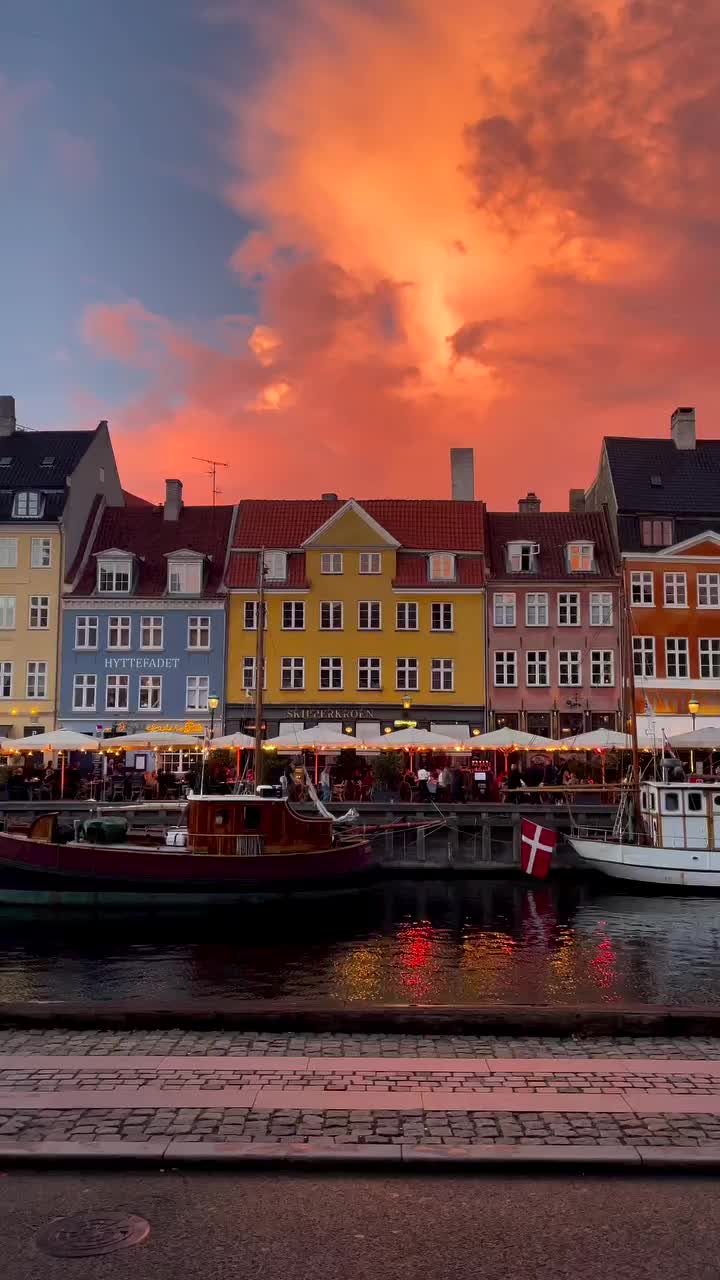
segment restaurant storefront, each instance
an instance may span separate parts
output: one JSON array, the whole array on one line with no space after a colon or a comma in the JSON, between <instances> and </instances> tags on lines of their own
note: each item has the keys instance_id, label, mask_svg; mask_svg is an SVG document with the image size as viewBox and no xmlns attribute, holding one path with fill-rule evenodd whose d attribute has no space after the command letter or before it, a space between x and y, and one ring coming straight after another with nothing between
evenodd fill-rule
<instances>
[{"instance_id":1,"label":"restaurant storefront","mask_svg":"<svg viewBox=\"0 0 720 1280\"><path fill-rule=\"evenodd\" d=\"M301 729L325 723L361 741L409 725L457 737L460 726L463 736L469 736L475 730L482 732L485 727L484 707L470 706L454 706L446 708L412 703L404 707L398 702L364 707L351 704L304 703L292 704L267 704L263 710L264 737L271 738L291 727ZM226 732L255 733L254 707L246 702L242 704L227 704L226 709Z\"/></svg>"}]
</instances>

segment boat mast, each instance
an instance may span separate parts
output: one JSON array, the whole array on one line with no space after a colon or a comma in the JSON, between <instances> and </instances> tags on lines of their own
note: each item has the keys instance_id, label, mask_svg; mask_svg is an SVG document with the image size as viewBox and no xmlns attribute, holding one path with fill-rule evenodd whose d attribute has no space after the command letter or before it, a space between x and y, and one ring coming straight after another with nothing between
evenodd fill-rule
<instances>
[{"instance_id":1,"label":"boat mast","mask_svg":"<svg viewBox=\"0 0 720 1280\"><path fill-rule=\"evenodd\" d=\"M256 793L261 780L263 727L262 728L263 710L263 682L265 639L265 578L264 547L259 553L258 576L258 601L256 619L255 701L255 717L254 784Z\"/></svg>"},{"instance_id":2,"label":"boat mast","mask_svg":"<svg viewBox=\"0 0 720 1280\"><path fill-rule=\"evenodd\" d=\"M627 676L626 689L629 700L629 719L632 744L632 789L635 808L635 821L639 822L640 808L639 783L640 779L636 707L636 693L632 639L631 617L625 583L625 571L623 566L621 570L622 575L621 592L622 613L625 641L624 647Z\"/></svg>"}]
</instances>

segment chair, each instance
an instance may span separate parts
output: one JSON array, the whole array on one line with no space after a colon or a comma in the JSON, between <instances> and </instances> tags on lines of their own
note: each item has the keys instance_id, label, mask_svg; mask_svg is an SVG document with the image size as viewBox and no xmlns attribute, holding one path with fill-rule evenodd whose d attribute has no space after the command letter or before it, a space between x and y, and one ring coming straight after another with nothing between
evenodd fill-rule
<instances>
[{"instance_id":1,"label":"chair","mask_svg":"<svg viewBox=\"0 0 720 1280\"><path fill-rule=\"evenodd\" d=\"M143 799L144 784L143 777L138 778L133 778L131 782L130 797L131 803L137 802Z\"/></svg>"},{"instance_id":2,"label":"chair","mask_svg":"<svg viewBox=\"0 0 720 1280\"><path fill-rule=\"evenodd\" d=\"M124 780L120 779L112 782L110 801L125 801L125 785Z\"/></svg>"}]
</instances>

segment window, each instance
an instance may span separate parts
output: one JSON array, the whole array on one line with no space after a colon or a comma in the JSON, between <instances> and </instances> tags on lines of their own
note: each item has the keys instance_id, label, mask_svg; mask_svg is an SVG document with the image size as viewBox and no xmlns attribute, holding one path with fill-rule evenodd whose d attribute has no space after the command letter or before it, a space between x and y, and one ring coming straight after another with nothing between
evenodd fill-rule
<instances>
[{"instance_id":1,"label":"window","mask_svg":"<svg viewBox=\"0 0 720 1280\"><path fill-rule=\"evenodd\" d=\"M142 616L140 622L140 648L144 650L162 650L163 644L164 621L162 616Z\"/></svg>"},{"instance_id":2,"label":"window","mask_svg":"<svg viewBox=\"0 0 720 1280\"><path fill-rule=\"evenodd\" d=\"M631 604L638 606L652 606L654 603L654 576L652 572L641 572L631 572Z\"/></svg>"},{"instance_id":3,"label":"window","mask_svg":"<svg viewBox=\"0 0 720 1280\"><path fill-rule=\"evenodd\" d=\"M497 687L517 686L517 656L515 651L496 651L494 655L494 682Z\"/></svg>"},{"instance_id":4,"label":"window","mask_svg":"<svg viewBox=\"0 0 720 1280\"><path fill-rule=\"evenodd\" d=\"M445 659L435 658L431 660L431 691L452 691L454 687L454 663L452 659Z\"/></svg>"},{"instance_id":5,"label":"window","mask_svg":"<svg viewBox=\"0 0 720 1280\"><path fill-rule=\"evenodd\" d=\"M451 581L455 579L455 556L452 554L438 554L436 553L429 556L429 578L433 581Z\"/></svg>"},{"instance_id":6,"label":"window","mask_svg":"<svg viewBox=\"0 0 720 1280\"><path fill-rule=\"evenodd\" d=\"M710 639L699 639L700 673L701 678L720 679L720 639L714 638Z\"/></svg>"},{"instance_id":7,"label":"window","mask_svg":"<svg viewBox=\"0 0 720 1280\"><path fill-rule=\"evenodd\" d=\"M666 792L663 798L663 806L665 812L679 812L680 808L680 800L679 793Z\"/></svg>"},{"instance_id":8,"label":"window","mask_svg":"<svg viewBox=\"0 0 720 1280\"><path fill-rule=\"evenodd\" d=\"M246 656L243 658L242 679L242 686L244 691L254 691L256 687L255 681L256 665L256 658L253 656ZM266 659L263 659L263 688L266 688L266 682L267 668Z\"/></svg>"},{"instance_id":9,"label":"window","mask_svg":"<svg viewBox=\"0 0 720 1280\"><path fill-rule=\"evenodd\" d=\"M106 680L106 710L127 710L129 706L129 675L107 675Z\"/></svg>"},{"instance_id":10,"label":"window","mask_svg":"<svg viewBox=\"0 0 720 1280\"><path fill-rule=\"evenodd\" d=\"M1 537L0 540L0 568L13 568L17 567L17 555L18 543L16 538ZM33 539L33 546L36 540Z\"/></svg>"},{"instance_id":11,"label":"window","mask_svg":"<svg viewBox=\"0 0 720 1280\"><path fill-rule=\"evenodd\" d=\"M12 596L0 596L0 630L14 629L16 624L16 597Z\"/></svg>"},{"instance_id":12,"label":"window","mask_svg":"<svg viewBox=\"0 0 720 1280\"><path fill-rule=\"evenodd\" d=\"M75 676L73 682L73 712L94 712L97 693L97 676Z\"/></svg>"},{"instance_id":13,"label":"window","mask_svg":"<svg viewBox=\"0 0 720 1280\"><path fill-rule=\"evenodd\" d=\"M686 573L664 573L664 602L666 606L677 607L687 607L687 596Z\"/></svg>"},{"instance_id":14,"label":"window","mask_svg":"<svg viewBox=\"0 0 720 1280\"><path fill-rule=\"evenodd\" d=\"M539 553L539 544L527 542L514 542L507 545L507 566L510 572L521 572L528 573L535 572L537 567L537 557Z\"/></svg>"},{"instance_id":15,"label":"window","mask_svg":"<svg viewBox=\"0 0 720 1280\"><path fill-rule=\"evenodd\" d=\"M361 552L359 558L359 570L360 574L380 574L382 566L382 557L380 552Z\"/></svg>"},{"instance_id":16,"label":"window","mask_svg":"<svg viewBox=\"0 0 720 1280\"><path fill-rule=\"evenodd\" d=\"M281 661L281 689L300 689L304 688L304 658L300 657L284 657Z\"/></svg>"},{"instance_id":17,"label":"window","mask_svg":"<svg viewBox=\"0 0 720 1280\"><path fill-rule=\"evenodd\" d=\"M140 710L161 710L162 676L141 675L139 681L139 699L138 706Z\"/></svg>"},{"instance_id":18,"label":"window","mask_svg":"<svg viewBox=\"0 0 720 1280\"><path fill-rule=\"evenodd\" d=\"M36 596L31 596L29 600L29 620L28 624L30 629L48 629L49 625L49 596L41 595Z\"/></svg>"},{"instance_id":19,"label":"window","mask_svg":"<svg viewBox=\"0 0 720 1280\"><path fill-rule=\"evenodd\" d=\"M31 568L47 568L51 567L52 555L52 544L50 538L38 537L33 537L31 541Z\"/></svg>"},{"instance_id":20,"label":"window","mask_svg":"<svg viewBox=\"0 0 720 1280\"><path fill-rule=\"evenodd\" d=\"M321 555L321 573L325 575L339 575L343 573L343 557L341 552L323 552Z\"/></svg>"},{"instance_id":21,"label":"window","mask_svg":"<svg viewBox=\"0 0 720 1280\"><path fill-rule=\"evenodd\" d=\"M196 711L206 711L208 707L209 687L209 675L199 676L186 676L186 709Z\"/></svg>"},{"instance_id":22,"label":"window","mask_svg":"<svg viewBox=\"0 0 720 1280\"><path fill-rule=\"evenodd\" d=\"M75 650L94 650L98 648L98 620L97 616L87 616L86 615L76 617L75 624Z\"/></svg>"},{"instance_id":23,"label":"window","mask_svg":"<svg viewBox=\"0 0 720 1280\"><path fill-rule=\"evenodd\" d=\"M343 630L343 606L342 602L336 601L321 601L320 608L320 630Z\"/></svg>"},{"instance_id":24,"label":"window","mask_svg":"<svg viewBox=\"0 0 720 1280\"><path fill-rule=\"evenodd\" d=\"M576 626L580 625L580 599L578 593L558 593L558 625L563 626Z\"/></svg>"},{"instance_id":25,"label":"window","mask_svg":"<svg viewBox=\"0 0 720 1280\"><path fill-rule=\"evenodd\" d=\"M272 581L285 581L287 574L287 553L283 551L265 551L263 554L263 567L265 579Z\"/></svg>"},{"instance_id":26,"label":"window","mask_svg":"<svg viewBox=\"0 0 720 1280\"><path fill-rule=\"evenodd\" d=\"M30 699L35 698L40 699L47 697L47 673L48 665L46 661L28 661L26 671L26 696Z\"/></svg>"},{"instance_id":27,"label":"window","mask_svg":"<svg viewBox=\"0 0 720 1280\"><path fill-rule=\"evenodd\" d=\"M697 577L697 585L698 607L703 608L720 608L720 574L714 573L700 573Z\"/></svg>"},{"instance_id":28,"label":"window","mask_svg":"<svg viewBox=\"0 0 720 1280\"><path fill-rule=\"evenodd\" d=\"M211 637L211 620L209 616L190 616L188 620L188 636L187 638L188 648L192 650L209 650Z\"/></svg>"},{"instance_id":29,"label":"window","mask_svg":"<svg viewBox=\"0 0 720 1280\"><path fill-rule=\"evenodd\" d=\"M614 686L614 652L610 650L591 650L591 686L596 687Z\"/></svg>"},{"instance_id":30,"label":"window","mask_svg":"<svg viewBox=\"0 0 720 1280\"><path fill-rule=\"evenodd\" d=\"M418 658L398 658L396 661L396 688L400 691L410 691L419 689L419 681Z\"/></svg>"},{"instance_id":31,"label":"window","mask_svg":"<svg viewBox=\"0 0 720 1280\"><path fill-rule=\"evenodd\" d=\"M526 682L528 686L549 686L549 670L548 651L526 651Z\"/></svg>"},{"instance_id":32,"label":"window","mask_svg":"<svg viewBox=\"0 0 720 1280\"><path fill-rule=\"evenodd\" d=\"M360 601L358 605L358 629L365 630L381 630L381 604L377 601Z\"/></svg>"},{"instance_id":33,"label":"window","mask_svg":"<svg viewBox=\"0 0 720 1280\"><path fill-rule=\"evenodd\" d=\"M574 542L567 545L567 559L569 572L588 573L593 572L594 564L594 548L592 543Z\"/></svg>"},{"instance_id":34,"label":"window","mask_svg":"<svg viewBox=\"0 0 720 1280\"><path fill-rule=\"evenodd\" d=\"M378 657L363 657L358 659L358 690L381 690L381 659Z\"/></svg>"},{"instance_id":35,"label":"window","mask_svg":"<svg viewBox=\"0 0 720 1280\"><path fill-rule=\"evenodd\" d=\"M0 697L5 698L12 698L13 669L13 663L10 661L2 661L0 664Z\"/></svg>"},{"instance_id":36,"label":"window","mask_svg":"<svg viewBox=\"0 0 720 1280\"><path fill-rule=\"evenodd\" d=\"M201 558L193 561L168 560L168 591L172 594L199 594L202 588L202 575L203 563Z\"/></svg>"},{"instance_id":37,"label":"window","mask_svg":"<svg viewBox=\"0 0 720 1280\"><path fill-rule=\"evenodd\" d=\"M495 593L493 599L493 617L494 625L498 627L512 626L516 626L516 597L515 593Z\"/></svg>"},{"instance_id":38,"label":"window","mask_svg":"<svg viewBox=\"0 0 720 1280\"><path fill-rule=\"evenodd\" d=\"M450 603L432 603L431 608L431 629L434 631L453 631L453 605Z\"/></svg>"},{"instance_id":39,"label":"window","mask_svg":"<svg viewBox=\"0 0 720 1280\"><path fill-rule=\"evenodd\" d=\"M655 639L651 636L634 636L633 641L633 653L634 673L637 678L653 678L655 674Z\"/></svg>"},{"instance_id":40,"label":"window","mask_svg":"<svg viewBox=\"0 0 720 1280\"><path fill-rule=\"evenodd\" d=\"M128 558L121 560L98 560L98 592L108 594L129 593L131 583L131 562Z\"/></svg>"},{"instance_id":41,"label":"window","mask_svg":"<svg viewBox=\"0 0 720 1280\"><path fill-rule=\"evenodd\" d=\"M549 616L548 601L548 597L547 593L530 593L526 595L526 625L531 626L547 626Z\"/></svg>"},{"instance_id":42,"label":"window","mask_svg":"<svg viewBox=\"0 0 720 1280\"><path fill-rule=\"evenodd\" d=\"M13 516L20 518L37 518L42 516L44 508L44 497L41 493L32 491L18 492L15 496L13 510Z\"/></svg>"},{"instance_id":43,"label":"window","mask_svg":"<svg viewBox=\"0 0 720 1280\"><path fill-rule=\"evenodd\" d=\"M284 601L282 605L282 628L286 630L300 630L304 629L305 623L305 604L301 601Z\"/></svg>"},{"instance_id":44,"label":"window","mask_svg":"<svg viewBox=\"0 0 720 1280\"><path fill-rule=\"evenodd\" d=\"M689 674L688 657L688 640L684 638L667 638L665 643L666 651L666 674L668 678L687 679Z\"/></svg>"},{"instance_id":45,"label":"window","mask_svg":"<svg viewBox=\"0 0 720 1280\"><path fill-rule=\"evenodd\" d=\"M592 592L590 598L590 621L592 627L609 626L613 624L613 600L612 593L608 592Z\"/></svg>"},{"instance_id":46,"label":"window","mask_svg":"<svg viewBox=\"0 0 720 1280\"><path fill-rule=\"evenodd\" d=\"M259 602L253 601L246 601L244 604L244 629L249 630L257 630L257 620L259 612ZM264 613L264 629L267 629L267 606L265 606Z\"/></svg>"},{"instance_id":47,"label":"window","mask_svg":"<svg viewBox=\"0 0 720 1280\"><path fill-rule=\"evenodd\" d=\"M581 651L565 651L561 650L558 655L559 667L559 686L577 686L581 684Z\"/></svg>"},{"instance_id":48,"label":"window","mask_svg":"<svg viewBox=\"0 0 720 1280\"><path fill-rule=\"evenodd\" d=\"M131 645L131 620L130 616L111 616L108 621L108 649L130 649Z\"/></svg>"},{"instance_id":49,"label":"window","mask_svg":"<svg viewBox=\"0 0 720 1280\"><path fill-rule=\"evenodd\" d=\"M319 686L321 690L334 689L338 690L343 688L343 665L342 658L338 657L320 657Z\"/></svg>"},{"instance_id":50,"label":"window","mask_svg":"<svg viewBox=\"0 0 720 1280\"><path fill-rule=\"evenodd\" d=\"M396 630L418 630L418 607L417 603L411 602L405 603L398 603L396 607Z\"/></svg>"},{"instance_id":51,"label":"window","mask_svg":"<svg viewBox=\"0 0 720 1280\"><path fill-rule=\"evenodd\" d=\"M641 540L643 546L671 546L673 541L673 525L671 520L655 519L642 519L641 524Z\"/></svg>"}]
</instances>

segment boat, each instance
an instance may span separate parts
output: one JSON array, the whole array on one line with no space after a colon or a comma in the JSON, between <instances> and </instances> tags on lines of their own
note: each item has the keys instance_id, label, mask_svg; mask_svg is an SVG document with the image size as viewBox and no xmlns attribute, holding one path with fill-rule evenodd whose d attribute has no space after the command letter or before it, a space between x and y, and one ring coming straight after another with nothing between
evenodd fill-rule
<instances>
[{"instance_id":1,"label":"boat","mask_svg":"<svg viewBox=\"0 0 720 1280\"><path fill-rule=\"evenodd\" d=\"M188 798L186 827L171 829L153 845L128 840L126 820L114 816L94 817L63 830L58 813L45 813L36 818L26 833L0 833L0 903L40 906L204 906L309 890L331 889L356 883L373 871L375 859L371 844L363 835L338 826L330 817L299 814L287 800L250 795L201 795Z\"/></svg>"}]
</instances>

